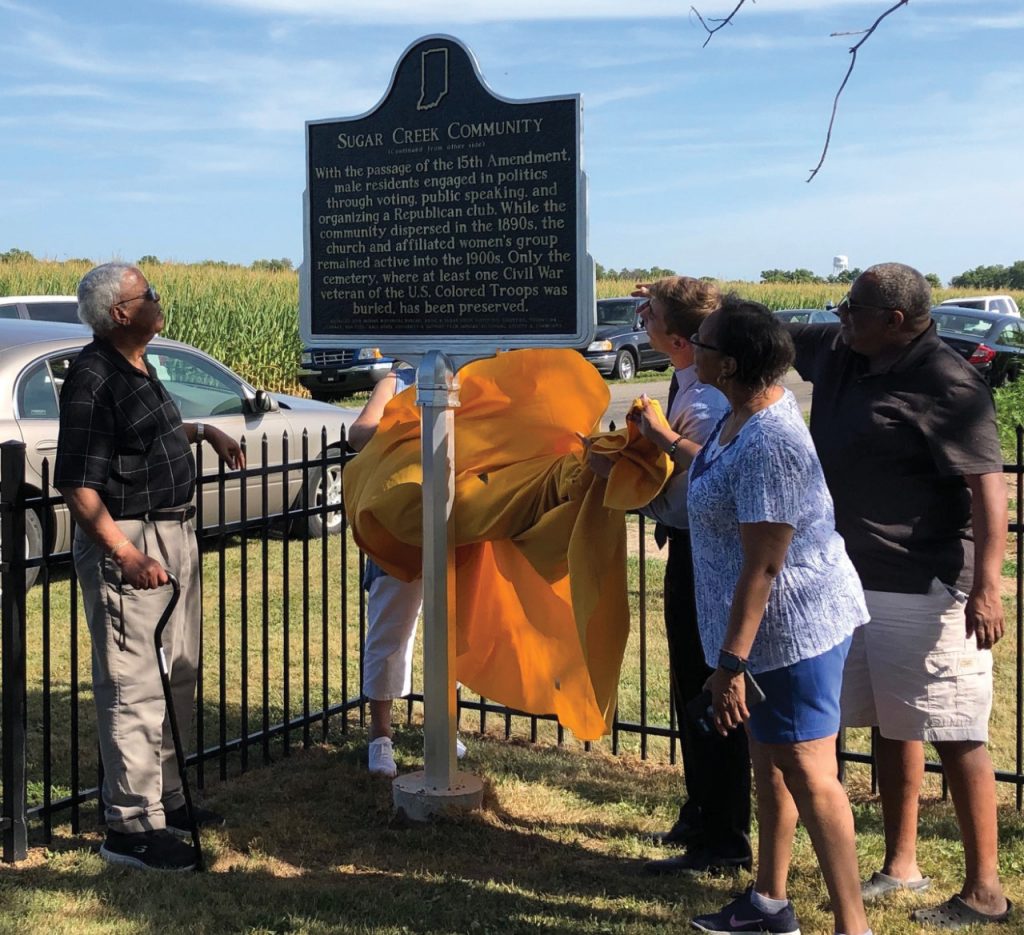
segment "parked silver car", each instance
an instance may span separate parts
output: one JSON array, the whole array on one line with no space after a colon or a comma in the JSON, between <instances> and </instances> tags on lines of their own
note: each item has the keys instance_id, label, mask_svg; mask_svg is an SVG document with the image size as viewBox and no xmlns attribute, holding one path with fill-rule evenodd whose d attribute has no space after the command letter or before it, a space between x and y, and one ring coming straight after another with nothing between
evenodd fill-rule
<instances>
[{"instance_id":1,"label":"parked silver car","mask_svg":"<svg viewBox=\"0 0 1024 935\"><path fill-rule=\"evenodd\" d=\"M288 463L301 460L303 432L307 432L309 460L321 457L323 427L327 430L328 454L338 453L343 430L358 416L358 410L256 389L215 359L190 345L157 337L149 344L146 357L179 407L184 421L200 421L216 426L235 438L246 438L248 471L263 467L262 439L268 442L267 467L283 464L283 439L288 436ZM86 326L21 320L0 320L0 441L16 439L26 444L26 481L36 494L42 491L43 461L48 460L51 480L57 443L59 391L70 364L93 336ZM310 506L341 503L341 466L333 463L323 471L318 467L289 469L285 492L283 472L268 473L266 514L280 513L286 503L299 508L307 495ZM69 513L61 502L50 512L50 551L61 552L70 549ZM246 512L251 520L264 515L263 477L255 473L246 480ZM203 527L216 528L220 521L218 484L208 482L203 488ZM239 479L225 484L225 523L236 523L242 519ZM30 556L42 554L43 517L30 510L25 519ZM203 453L203 473L207 478L220 472L219 460L208 446ZM327 513L327 532L338 532L342 522L340 510ZM312 536L321 535L321 516L310 516L305 529Z\"/></svg>"},{"instance_id":2,"label":"parked silver car","mask_svg":"<svg viewBox=\"0 0 1024 935\"><path fill-rule=\"evenodd\" d=\"M63 296L33 295L31 296L8 296L0 297L0 319L25 319L56 322L79 323L77 312L78 303L76 296Z\"/></svg>"}]
</instances>

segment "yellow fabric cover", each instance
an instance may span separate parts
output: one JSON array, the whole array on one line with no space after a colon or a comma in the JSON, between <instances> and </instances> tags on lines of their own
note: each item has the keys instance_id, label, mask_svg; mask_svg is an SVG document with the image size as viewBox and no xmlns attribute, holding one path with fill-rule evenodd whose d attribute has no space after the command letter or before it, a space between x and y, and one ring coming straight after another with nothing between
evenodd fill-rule
<instances>
[{"instance_id":1,"label":"yellow fabric cover","mask_svg":"<svg viewBox=\"0 0 1024 935\"><path fill-rule=\"evenodd\" d=\"M455 409L455 496L450 533L456 552L456 662L458 679L480 695L533 714L552 713L581 739L596 739L610 729L621 662L629 630L624 511L648 504L671 475L671 462L630 423L616 432L593 434L610 398L602 377L577 351L560 350L518 350L467 365L459 373L461 407ZM414 386L390 400L375 436L344 471L345 506L357 543L389 573L405 581L420 576L422 565L420 414ZM616 460L607 482L589 471L578 434L591 435L594 450Z\"/></svg>"}]
</instances>

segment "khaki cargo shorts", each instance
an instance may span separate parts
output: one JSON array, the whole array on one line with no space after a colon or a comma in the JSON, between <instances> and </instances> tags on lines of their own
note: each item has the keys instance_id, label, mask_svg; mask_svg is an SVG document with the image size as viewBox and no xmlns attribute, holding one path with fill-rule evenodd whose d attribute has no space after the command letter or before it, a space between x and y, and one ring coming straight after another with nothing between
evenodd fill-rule
<instances>
[{"instance_id":1,"label":"khaki cargo shorts","mask_svg":"<svg viewBox=\"0 0 1024 935\"><path fill-rule=\"evenodd\" d=\"M878 726L883 737L894 740L955 741L987 741L993 691L991 650L978 650L974 636L965 637L965 594L934 579L927 594L864 591L871 620L855 631L845 667L841 699L841 714L843 727Z\"/></svg>"}]
</instances>

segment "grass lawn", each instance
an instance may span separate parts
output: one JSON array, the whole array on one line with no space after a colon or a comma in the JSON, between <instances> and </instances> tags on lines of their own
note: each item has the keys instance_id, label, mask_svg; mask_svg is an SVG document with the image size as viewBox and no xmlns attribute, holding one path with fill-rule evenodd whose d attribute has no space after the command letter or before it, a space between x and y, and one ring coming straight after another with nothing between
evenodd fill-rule
<instances>
[{"instance_id":1,"label":"grass lawn","mask_svg":"<svg viewBox=\"0 0 1024 935\"><path fill-rule=\"evenodd\" d=\"M209 789L207 802L228 815L228 826L204 836L211 873L160 875L109 867L93 851L101 839L97 832L74 837L60 830L49 850L36 848L24 865L0 868L0 933L300 933L364 932L368 933L675 932L686 928L690 916L725 902L749 877L650 878L642 873L642 861L660 852L644 842L644 833L668 827L678 795L679 777L675 768L600 753L584 754L516 741L468 736L470 751L463 767L486 779L485 807L478 813L421 826L406 826L392 819L389 783L369 777L363 767L364 741L358 731ZM897 935L919 931L908 920L908 910L955 891L963 865L952 807L930 799L921 811L921 864L936 882L931 895L901 898L868 914L876 934ZM825 890L806 835L801 828L795 847L791 890L804 933L831 933ZM1001 866L1011 899L1024 901L1024 820L1006 806L1001 813ZM862 865L867 869L880 865L882 844L879 812L855 780L852 787ZM396 735L401 767L420 763L421 737L408 727Z\"/></svg>"},{"instance_id":2,"label":"grass lawn","mask_svg":"<svg viewBox=\"0 0 1024 935\"><path fill-rule=\"evenodd\" d=\"M466 712L460 726L471 752L463 767L486 780L485 807L476 814L423 826L406 827L393 819L389 784L365 774L365 735L354 712L345 731L335 718L327 742L302 750L297 731L287 758L279 737L270 742L271 763L264 768L259 745L250 748L250 771L241 774L237 753L225 759L226 782L219 781L216 760L206 765L206 801L227 815L228 827L205 835L211 873L168 876L111 868L94 853L101 840L93 804L83 808L83 834L72 835L68 824L57 824L49 848L34 825L29 859L14 867L0 864L0 933L301 932L445 933L530 932L669 932L685 928L692 913L716 908L750 877L647 878L641 863L660 852L645 842L644 833L668 827L678 807L682 780L666 739L651 738L643 761L638 736L620 733L621 756L612 757L607 737L588 754L569 734L559 749L554 724L539 722L537 744L529 743L530 719L515 718L507 741L503 716L489 714L482 735L478 713ZM280 542L248 546L248 580L243 579L242 548L233 540L221 561L217 550L205 551L206 599L205 670L206 744L216 741L219 696L217 586L224 575L227 735L240 728L242 660L246 658L251 682L246 697L250 728L262 722L263 681L260 652L265 628L270 657L267 675L268 718L278 720L285 710L284 671L289 672L289 712L301 711L303 612L299 543L290 542L287 563ZM638 543L634 516L631 527L630 585L634 622L619 694L622 719L668 724L667 660L661 621L660 582L664 567L648 537L646 632L641 640ZM868 914L876 933L912 933L908 909L943 899L958 888L964 862L952 807L942 801L939 778L929 776L920 828L921 865L936 882L931 894L899 899ZM310 675L314 706L320 706L320 609L327 609L330 700L342 698L340 616L345 596L348 696L358 685L359 610L354 559L344 580L331 542L328 585L310 588ZM65 581L52 588L55 794L68 791L69 608ZM805 933L831 933L824 886L805 832L798 832L790 889ZM1012 688L1017 638L1011 632L997 649L993 749L998 767L1013 768L1016 707ZM858 846L865 875L882 864L882 823L866 766L849 766L847 780L858 825ZM1011 899L1024 906L1024 818L1013 809L1013 788L1000 785L1001 867ZM41 728L39 616L42 590L30 592L30 774L34 801L40 798ZM93 782L95 741L88 673L88 638L80 621L78 681L83 783ZM422 764L418 707L410 725L398 705L397 760L404 771ZM248 609L248 646L241 652L241 607ZM646 705L640 694L641 641L647 671ZM852 732L847 746L866 749L866 733ZM1007 610L1012 612L1013 580L1006 579ZM312 562L320 560L319 544L312 543Z\"/></svg>"}]
</instances>

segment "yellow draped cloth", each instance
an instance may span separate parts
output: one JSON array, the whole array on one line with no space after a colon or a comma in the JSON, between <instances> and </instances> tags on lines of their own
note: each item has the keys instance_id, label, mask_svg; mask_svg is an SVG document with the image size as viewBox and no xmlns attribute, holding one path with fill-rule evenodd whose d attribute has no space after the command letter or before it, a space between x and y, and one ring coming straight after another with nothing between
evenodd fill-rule
<instances>
[{"instance_id":1,"label":"yellow draped cloth","mask_svg":"<svg viewBox=\"0 0 1024 935\"><path fill-rule=\"evenodd\" d=\"M450 535L455 548L456 678L482 696L533 714L553 714L581 739L595 739L610 730L620 667L631 623L627 595L625 511L648 504L672 473L669 459L630 424L615 432L594 434L610 398L602 377L579 353L571 350L522 350L471 363L458 372L461 406L455 409L455 490ZM345 506L357 543L387 572L407 582L422 574L422 475L420 459L420 415L414 386L390 400L374 437L344 471ZM577 433L591 436L593 448L616 462L607 481L593 474L585 464L584 447Z\"/></svg>"}]
</instances>

